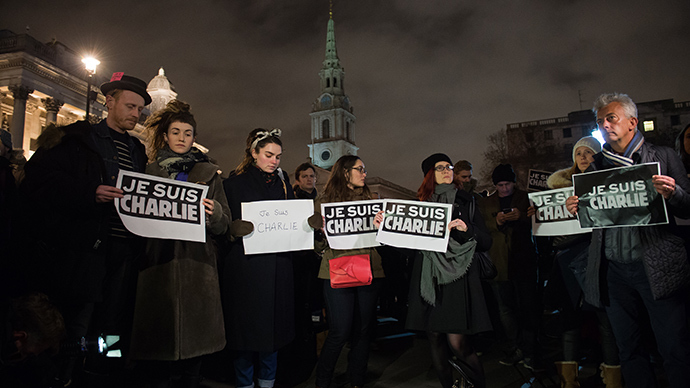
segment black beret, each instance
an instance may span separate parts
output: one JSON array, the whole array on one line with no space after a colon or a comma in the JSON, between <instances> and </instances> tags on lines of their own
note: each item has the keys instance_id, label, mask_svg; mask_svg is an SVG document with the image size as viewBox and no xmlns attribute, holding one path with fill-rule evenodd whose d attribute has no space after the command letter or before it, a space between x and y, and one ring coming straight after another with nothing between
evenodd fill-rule
<instances>
[{"instance_id":1,"label":"black beret","mask_svg":"<svg viewBox=\"0 0 690 388\"><path fill-rule=\"evenodd\" d=\"M496 184L503 181L516 182L516 175L511 164L499 164L494 170L492 174L492 180L494 184Z\"/></svg>"},{"instance_id":2,"label":"black beret","mask_svg":"<svg viewBox=\"0 0 690 388\"><path fill-rule=\"evenodd\" d=\"M426 158L422 163L422 170L425 176L428 172L435 167L436 163L443 161L445 161L452 165L452 161L447 155L440 153L436 153Z\"/></svg>"}]
</instances>

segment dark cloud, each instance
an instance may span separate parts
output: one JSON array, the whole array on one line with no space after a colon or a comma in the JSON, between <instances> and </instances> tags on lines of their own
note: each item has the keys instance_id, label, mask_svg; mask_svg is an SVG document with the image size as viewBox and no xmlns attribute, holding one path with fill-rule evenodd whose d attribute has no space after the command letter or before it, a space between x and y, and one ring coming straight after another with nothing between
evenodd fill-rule
<instances>
[{"instance_id":1,"label":"dark cloud","mask_svg":"<svg viewBox=\"0 0 690 388\"><path fill-rule=\"evenodd\" d=\"M509 123L561 116L580 108L580 97L586 110L599 93L616 90L626 92L639 101L673 98L677 101L690 100L687 68L690 58L686 18L690 11L689 1L646 2L577 0L567 1L436 1L384 0L380 1L336 1L333 8L338 54L346 72L345 87L357 114L357 144L370 172L415 190L421 179L420 161L433 152L447 152L454 160L469 159L480 171L486 137ZM183 100L191 104L199 122L199 141L211 148L213 154L227 171L240 161L247 133L256 126L284 128L284 168L291 170L308 156L311 105L319 93L318 73L324 58L329 1L321 0L297 0L286 2L251 0L150 1L127 0L110 3L68 0L58 2L29 0L3 3L0 26L21 33L29 25L31 35L42 41L57 39L78 53L95 50L102 62L102 74L121 70L150 80L162 65Z\"/></svg>"}]
</instances>

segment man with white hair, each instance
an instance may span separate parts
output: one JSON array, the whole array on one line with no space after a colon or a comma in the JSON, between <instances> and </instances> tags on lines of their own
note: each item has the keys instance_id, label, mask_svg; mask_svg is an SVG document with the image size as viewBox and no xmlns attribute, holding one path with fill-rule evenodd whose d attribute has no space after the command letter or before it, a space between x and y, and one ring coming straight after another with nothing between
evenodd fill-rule
<instances>
[{"instance_id":1,"label":"man with white hair","mask_svg":"<svg viewBox=\"0 0 690 388\"><path fill-rule=\"evenodd\" d=\"M642 323L648 315L664 365L670 387L690 387L690 335L684 290L690 283L690 266L683 240L675 224L673 216L687 218L690 214L690 184L681 160L672 149L648 144L638 129L637 106L627 94L612 93L599 96L594 104L597 126L605 141L602 152L595 155L588 171L600 170L645 163L659 162L661 174L652 176L654 188L665 199L670 221L670 225L622 227L594 230L590 247L584 294L588 302L599 306L604 305L612 325L619 351L622 371L627 387L656 387L656 379L642 340ZM578 199L574 195L565 202L568 209L574 215L578 209Z\"/></svg>"}]
</instances>

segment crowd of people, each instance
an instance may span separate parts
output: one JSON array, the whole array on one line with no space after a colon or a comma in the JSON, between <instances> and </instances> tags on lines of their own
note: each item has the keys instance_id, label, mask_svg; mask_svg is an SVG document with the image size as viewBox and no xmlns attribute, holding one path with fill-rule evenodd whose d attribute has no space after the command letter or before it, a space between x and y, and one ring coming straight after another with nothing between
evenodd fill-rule
<instances>
[{"instance_id":1,"label":"crowd of people","mask_svg":"<svg viewBox=\"0 0 690 388\"><path fill-rule=\"evenodd\" d=\"M322 193L316 192L316 168L306 162L295 169L295 187L280 167L282 152L281 130L256 128L248 134L242 162L223 181L214 162L193 145L199 130L189 105L175 99L147 119L148 148L128 133L139 123L141 112L152 100L142 80L118 72L100 88L106 98L107 118L94 125L85 120L63 127L50 124L38 140L38 150L20 170L8 160L12 140L7 131L0 132L0 244L6 254L2 260L2 379L2 386L84 386L199 387L203 356L228 350L237 388L274 387L281 365L305 365L302 382L314 371L316 388L332 387L336 364L345 345L349 343L347 374L352 388L365 386L370 348L387 273L385 260L392 251L409 266L409 293L405 296L406 328L427 335L433 367L443 388L458 387L454 372L473 387L486 387L486 379L474 339L478 333L495 332L505 354L500 364L521 365L536 372L546 368L539 339L544 301L543 276L539 272L543 246L553 253L553 268L548 278L548 299L562 314L562 353L555 365L562 387L578 387L581 328L588 313L597 317L600 330L602 376L607 387L652 387L657 383L650 357L661 357L669 387L690 387L690 336L687 311L690 274L688 227L675 224L690 215L690 125L679 134L676 151L647 143L639 130L635 103L625 94L605 94L596 100L594 109L604 145L592 137L582 137L572 149L573 165L551 175L548 188L570 187L574 174L658 161L661 173L652 177L654 188L664 199L669 217L668 225L611 228L553 238L536 245L531 222L536 212L510 164L499 164L492 172L493 194L477 193L470 162L463 160L454 165L449 156L438 152L421 161L422 177L416 199L420 201L452 205L451 221L445 226L450 236L445 252L398 248L332 249L322 230L321 204L378 199L365 183L367 172L363 159L349 154L336 160ZM125 194L115 183L121 170L209 186L204 200L206 242L140 237L127 230L113 204ZM246 254L242 239L254 232L254 224L242 218L243 202L313 199L315 212L306 220L314 232L314 251ZM366 282L348 287L333 283L331 263L350 256L366 262L372 277ZM87 341L106 335L117 336L108 346L119 351L121 358L108 359L91 355ZM317 360L311 312L323 309L327 330ZM480 261L489 254L496 272L487 276ZM578 197L567 198L567 211L577 214ZM384 220L382 211L373 218L376 227ZM42 370L46 379L37 378L31 367ZM45 363L45 355L52 356L52 368Z\"/></svg>"}]
</instances>

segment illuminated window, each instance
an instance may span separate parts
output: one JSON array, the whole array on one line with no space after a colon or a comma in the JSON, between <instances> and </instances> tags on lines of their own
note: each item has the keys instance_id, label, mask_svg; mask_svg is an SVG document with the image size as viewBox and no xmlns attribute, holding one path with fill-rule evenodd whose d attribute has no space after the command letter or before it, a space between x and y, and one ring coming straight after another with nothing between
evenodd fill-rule
<instances>
[{"instance_id":1,"label":"illuminated window","mask_svg":"<svg viewBox=\"0 0 690 388\"><path fill-rule=\"evenodd\" d=\"M654 126L654 121L650 120L643 122L643 127L645 132L653 131L655 129Z\"/></svg>"}]
</instances>

